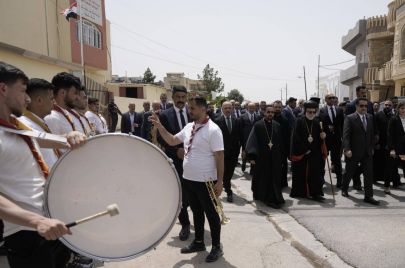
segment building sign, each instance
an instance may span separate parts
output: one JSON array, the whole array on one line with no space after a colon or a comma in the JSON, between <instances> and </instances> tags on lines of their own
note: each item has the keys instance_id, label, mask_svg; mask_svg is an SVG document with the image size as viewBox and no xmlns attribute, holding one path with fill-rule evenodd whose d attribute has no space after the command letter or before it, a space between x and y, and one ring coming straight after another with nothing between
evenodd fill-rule
<instances>
[{"instance_id":1,"label":"building sign","mask_svg":"<svg viewBox=\"0 0 405 268\"><path fill-rule=\"evenodd\" d=\"M81 0L81 6L83 13L83 18L84 18L100 26L103 26L102 21L103 16L102 15L102 4L101 0ZM81 10L80 13L82 13Z\"/></svg>"}]
</instances>

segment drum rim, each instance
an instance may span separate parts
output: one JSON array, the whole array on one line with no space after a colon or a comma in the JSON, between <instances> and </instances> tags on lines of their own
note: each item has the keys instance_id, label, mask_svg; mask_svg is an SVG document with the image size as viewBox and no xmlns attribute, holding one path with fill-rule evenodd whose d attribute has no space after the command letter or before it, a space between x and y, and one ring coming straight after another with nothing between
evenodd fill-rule
<instances>
[{"instance_id":1,"label":"drum rim","mask_svg":"<svg viewBox=\"0 0 405 268\"><path fill-rule=\"evenodd\" d=\"M158 152L165 157L165 158L169 163L171 168L174 170L179 191L179 203L178 203L176 215L173 219L168 229L164 232L163 236L154 243L142 251L138 253L126 256L120 257L105 257L92 255L85 251L80 250L70 243L63 237L60 237L59 240L66 246L73 251L81 255L94 259L101 261L112 262L124 261L133 259L143 255L155 248L163 241L173 228L177 220L181 207L182 194L181 185L180 179L178 174L173 163L172 159L167 156L161 149L152 143L142 138L135 136L131 134L117 133L109 133L95 136L88 138L88 141L99 138L107 136L120 136L128 138L135 139L145 142L152 146ZM44 197L43 210L46 217L51 217L48 204L48 196L49 186L51 183L51 179L53 175L56 168L60 163L72 150L69 150L61 156L57 161L52 168L44 186Z\"/></svg>"}]
</instances>

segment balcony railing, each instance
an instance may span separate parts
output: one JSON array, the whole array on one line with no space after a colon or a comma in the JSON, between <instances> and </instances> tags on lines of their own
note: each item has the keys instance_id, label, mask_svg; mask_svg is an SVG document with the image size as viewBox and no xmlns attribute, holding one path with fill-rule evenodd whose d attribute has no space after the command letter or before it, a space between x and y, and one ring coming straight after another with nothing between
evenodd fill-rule
<instances>
[{"instance_id":1,"label":"balcony railing","mask_svg":"<svg viewBox=\"0 0 405 268\"><path fill-rule=\"evenodd\" d=\"M388 31L394 32L395 31L396 17L396 12L398 8L405 4L405 0L393 0L388 6L389 12L388 10L387 21L387 27Z\"/></svg>"},{"instance_id":2,"label":"balcony railing","mask_svg":"<svg viewBox=\"0 0 405 268\"><path fill-rule=\"evenodd\" d=\"M364 83L367 84L375 84L377 83L384 84L387 82L392 80L392 69L393 67L392 60L390 60L380 67L376 67L366 68L364 76Z\"/></svg>"}]
</instances>

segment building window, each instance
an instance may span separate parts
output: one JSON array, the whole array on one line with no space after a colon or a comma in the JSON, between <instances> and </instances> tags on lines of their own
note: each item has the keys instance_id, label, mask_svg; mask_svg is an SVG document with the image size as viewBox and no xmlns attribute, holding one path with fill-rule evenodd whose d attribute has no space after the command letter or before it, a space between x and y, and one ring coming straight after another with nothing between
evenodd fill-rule
<instances>
[{"instance_id":1,"label":"building window","mask_svg":"<svg viewBox=\"0 0 405 268\"><path fill-rule=\"evenodd\" d=\"M101 37L101 33L96 26L86 21L83 21L83 36L84 44L97 48L101 49L102 47ZM79 42L81 42L80 37L80 22L79 19L76 23L76 37Z\"/></svg>"},{"instance_id":2,"label":"building window","mask_svg":"<svg viewBox=\"0 0 405 268\"><path fill-rule=\"evenodd\" d=\"M142 87L120 87L119 90L119 96L122 97L133 98L142 99L144 98L143 89Z\"/></svg>"}]
</instances>

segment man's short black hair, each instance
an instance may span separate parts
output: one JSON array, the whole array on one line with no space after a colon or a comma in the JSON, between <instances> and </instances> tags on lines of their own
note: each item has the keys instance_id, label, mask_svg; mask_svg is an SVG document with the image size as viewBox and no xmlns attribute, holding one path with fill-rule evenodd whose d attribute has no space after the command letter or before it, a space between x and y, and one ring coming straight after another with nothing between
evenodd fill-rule
<instances>
[{"instance_id":1,"label":"man's short black hair","mask_svg":"<svg viewBox=\"0 0 405 268\"><path fill-rule=\"evenodd\" d=\"M361 98L357 98L355 101L355 104L356 106L360 104L358 103L361 101L366 101L368 104L368 99L363 97L359 97Z\"/></svg>"},{"instance_id":2,"label":"man's short black hair","mask_svg":"<svg viewBox=\"0 0 405 268\"><path fill-rule=\"evenodd\" d=\"M23 83L26 84L28 83L28 78L23 71L12 65L0 61L0 83L4 83L8 85L13 84L18 80L22 80Z\"/></svg>"},{"instance_id":3,"label":"man's short black hair","mask_svg":"<svg viewBox=\"0 0 405 268\"><path fill-rule=\"evenodd\" d=\"M98 99L93 97L89 97L88 100L88 104L94 104L100 101Z\"/></svg>"},{"instance_id":4,"label":"man's short black hair","mask_svg":"<svg viewBox=\"0 0 405 268\"><path fill-rule=\"evenodd\" d=\"M64 72L62 72L55 75L52 80L52 84L54 85L54 94L56 94L62 89L68 89L72 87L72 86L79 90L81 88L81 84L80 79L71 74Z\"/></svg>"},{"instance_id":5,"label":"man's short black hair","mask_svg":"<svg viewBox=\"0 0 405 268\"><path fill-rule=\"evenodd\" d=\"M29 80L27 84L27 88L26 93L31 97L39 94L48 93L49 90L54 90L54 86L49 82L43 79L37 78L33 78Z\"/></svg>"},{"instance_id":6,"label":"man's short black hair","mask_svg":"<svg viewBox=\"0 0 405 268\"><path fill-rule=\"evenodd\" d=\"M366 89L366 87L361 85L362 86L357 86L356 89L356 93L363 89Z\"/></svg>"},{"instance_id":7,"label":"man's short black hair","mask_svg":"<svg viewBox=\"0 0 405 268\"><path fill-rule=\"evenodd\" d=\"M183 86L173 86L172 90L172 94L173 96L176 92L180 92L188 94L187 93L187 89Z\"/></svg>"},{"instance_id":8,"label":"man's short black hair","mask_svg":"<svg viewBox=\"0 0 405 268\"><path fill-rule=\"evenodd\" d=\"M208 106L207 102L205 98L201 96L194 96L189 99L189 102L193 102L199 107L209 108L208 107Z\"/></svg>"}]
</instances>

